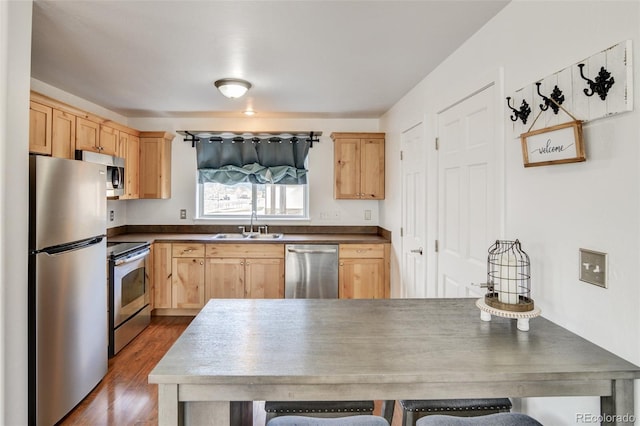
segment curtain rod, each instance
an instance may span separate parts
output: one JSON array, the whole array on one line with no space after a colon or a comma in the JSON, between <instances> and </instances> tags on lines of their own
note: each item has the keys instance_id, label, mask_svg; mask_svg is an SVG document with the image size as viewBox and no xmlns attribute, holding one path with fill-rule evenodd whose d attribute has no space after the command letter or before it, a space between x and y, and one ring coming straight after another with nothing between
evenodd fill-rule
<instances>
[{"instance_id":1,"label":"curtain rod","mask_svg":"<svg viewBox=\"0 0 640 426\"><path fill-rule=\"evenodd\" d=\"M322 135L322 131L311 131L305 132L293 131L287 132L283 131L279 132L261 132L257 133L243 132L220 132L202 131L179 130L176 132L184 136L183 142L191 142L193 148L201 139L212 141L216 141L231 140L235 142L258 142L263 140L267 140L271 142L278 142L284 139L296 139L303 140L310 143L310 148L312 148L314 142L320 142L318 137Z\"/></svg>"}]
</instances>

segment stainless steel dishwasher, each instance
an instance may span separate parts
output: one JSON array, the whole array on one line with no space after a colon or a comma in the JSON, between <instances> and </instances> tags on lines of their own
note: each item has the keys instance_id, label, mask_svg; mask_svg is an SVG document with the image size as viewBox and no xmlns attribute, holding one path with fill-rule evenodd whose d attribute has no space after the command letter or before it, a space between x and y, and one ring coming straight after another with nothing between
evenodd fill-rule
<instances>
[{"instance_id":1,"label":"stainless steel dishwasher","mask_svg":"<svg viewBox=\"0 0 640 426\"><path fill-rule=\"evenodd\" d=\"M338 298L338 245L312 244L290 244L286 246L285 285L285 298Z\"/></svg>"}]
</instances>

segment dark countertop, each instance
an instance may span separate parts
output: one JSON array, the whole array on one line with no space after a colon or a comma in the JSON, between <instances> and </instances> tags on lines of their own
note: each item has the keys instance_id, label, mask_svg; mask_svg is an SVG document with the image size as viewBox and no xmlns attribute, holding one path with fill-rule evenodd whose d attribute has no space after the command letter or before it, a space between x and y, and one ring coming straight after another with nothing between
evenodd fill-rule
<instances>
[{"instance_id":1,"label":"dark countertop","mask_svg":"<svg viewBox=\"0 0 640 426\"><path fill-rule=\"evenodd\" d=\"M303 234L299 233L291 234L284 233L283 238L264 240L266 239L216 239L212 237L217 233L159 233L150 232L146 233L124 233L109 237L108 242L143 242L141 241L175 243L182 242L232 244L236 244L240 243L245 244L267 243L286 244L296 243L301 244L326 243L357 243L361 244L372 243L390 243L389 239L377 234L345 234L317 233Z\"/></svg>"}]
</instances>

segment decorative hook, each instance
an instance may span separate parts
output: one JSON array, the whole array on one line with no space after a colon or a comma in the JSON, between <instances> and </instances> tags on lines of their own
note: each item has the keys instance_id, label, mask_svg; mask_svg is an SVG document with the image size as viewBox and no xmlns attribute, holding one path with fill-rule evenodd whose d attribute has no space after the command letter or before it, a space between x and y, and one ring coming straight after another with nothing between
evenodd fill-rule
<instances>
[{"instance_id":1,"label":"decorative hook","mask_svg":"<svg viewBox=\"0 0 640 426\"><path fill-rule=\"evenodd\" d=\"M507 97L507 106L513 111L513 115L510 116L511 120L515 122L519 119L521 119L524 125L525 123L526 125L527 119L531 112L531 109L528 103L524 100L523 100L519 110L517 110L510 105L511 97Z\"/></svg>"},{"instance_id":2,"label":"decorative hook","mask_svg":"<svg viewBox=\"0 0 640 426\"><path fill-rule=\"evenodd\" d=\"M586 64L578 64L579 69L581 77L586 80L589 85L589 89L585 89L583 90L586 96L591 96L597 93L601 99L601 100L605 100L607 96L609 90L615 82L615 81L611 74L602 66L597 76L594 81L584 76L583 72L583 68Z\"/></svg>"},{"instance_id":3,"label":"decorative hook","mask_svg":"<svg viewBox=\"0 0 640 426\"><path fill-rule=\"evenodd\" d=\"M565 98L560 89L555 85L550 97L547 97L540 92L541 81L536 83L538 95L542 97L544 104L539 104L541 111L546 111L550 106L555 114L558 114L559 109L559 105L564 102Z\"/></svg>"}]
</instances>

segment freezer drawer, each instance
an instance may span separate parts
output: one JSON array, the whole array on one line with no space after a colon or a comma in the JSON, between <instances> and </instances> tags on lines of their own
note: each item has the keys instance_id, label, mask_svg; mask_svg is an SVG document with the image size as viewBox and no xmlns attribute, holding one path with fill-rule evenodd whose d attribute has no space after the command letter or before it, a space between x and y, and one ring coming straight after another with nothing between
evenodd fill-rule
<instances>
[{"instance_id":1,"label":"freezer drawer","mask_svg":"<svg viewBox=\"0 0 640 426\"><path fill-rule=\"evenodd\" d=\"M311 244L303 245L286 245L285 250L286 255L285 276L285 298L338 298L338 245Z\"/></svg>"},{"instance_id":2,"label":"freezer drawer","mask_svg":"<svg viewBox=\"0 0 640 426\"><path fill-rule=\"evenodd\" d=\"M30 339L30 351L33 355L32 383L37 425L50 425L56 423L86 396L102 379L106 373L108 364L107 355L108 336L107 331L107 295L105 290L106 276L105 260L106 256L106 242L103 238L101 242L82 249L67 251L55 254L40 253L31 255L30 262L35 262L34 278L30 285L32 303L30 317L32 331Z\"/></svg>"}]
</instances>

